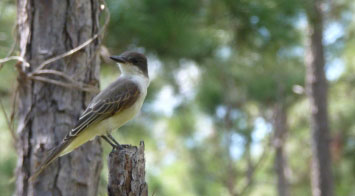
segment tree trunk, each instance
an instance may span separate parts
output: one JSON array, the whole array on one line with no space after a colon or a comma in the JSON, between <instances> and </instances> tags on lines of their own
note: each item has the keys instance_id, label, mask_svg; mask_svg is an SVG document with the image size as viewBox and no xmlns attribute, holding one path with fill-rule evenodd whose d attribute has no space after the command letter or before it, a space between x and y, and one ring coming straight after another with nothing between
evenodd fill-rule
<instances>
[{"instance_id":1,"label":"tree trunk","mask_svg":"<svg viewBox=\"0 0 355 196\"><path fill-rule=\"evenodd\" d=\"M139 196L148 196L148 189L147 185L145 181L145 167L144 148L144 144L142 141L138 149L136 146L122 146L125 147L121 150L117 149L113 149L109 156L108 164L109 169L108 196L132 196L130 195Z\"/></svg>"},{"instance_id":2,"label":"tree trunk","mask_svg":"<svg viewBox=\"0 0 355 196\"><path fill-rule=\"evenodd\" d=\"M312 169L311 173L312 185L312 192L314 196L333 196L333 183L331 167L331 160L329 148L330 133L329 132L327 110L327 82L324 69L325 62L323 44L322 42L323 38L323 25L322 0L314 0L309 3L310 6L307 11L309 32L308 39L308 50L306 56L306 75L307 93L310 100L311 113L312 151L313 156L312 159Z\"/></svg>"},{"instance_id":3,"label":"tree trunk","mask_svg":"<svg viewBox=\"0 0 355 196\"><path fill-rule=\"evenodd\" d=\"M61 54L76 47L86 41L99 31L99 1L85 0L52 1L38 0L17 0L19 41L21 56L29 62L31 66L23 70L25 74L19 76L19 123L17 132L19 136L17 145L18 159L16 171L16 190L15 195L22 196L29 195L33 196L52 195L74 196L83 195L97 195L99 177L102 165L101 158L101 149L99 141L95 140L84 145L73 152L55 161L33 182L28 182L29 177L41 162L48 151L59 143L74 125L94 93L87 93L77 89L67 88L26 78L25 75L34 71L41 63L50 58ZM100 44L100 38L96 40L83 49L68 57L56 61L47 65L46 69L61 71L75 80L84 83L99 86L99 56L97 52ZM42 75L53 80L62 80L62 78L51 75Z\"/></svg>"},{"instance_id":4,"label":"tree trunk","mask_svg":"<svg viewBox=\"0 0 355 196\"><path fill-rule=\"evenodd\" d=\"M278 195L281 196L286 196L290 195L289 192L289 185L288 180L286 176L287 164L287 159L284 153L284 145L286 140L287 132L287 114L283 105L283 104L279 103L275 105L274 110L274 121L273 125L274 129L274 138L273 142L275 150L275 159L274 161L277 178L277 185Z\"/></svg>"}]
</instances>

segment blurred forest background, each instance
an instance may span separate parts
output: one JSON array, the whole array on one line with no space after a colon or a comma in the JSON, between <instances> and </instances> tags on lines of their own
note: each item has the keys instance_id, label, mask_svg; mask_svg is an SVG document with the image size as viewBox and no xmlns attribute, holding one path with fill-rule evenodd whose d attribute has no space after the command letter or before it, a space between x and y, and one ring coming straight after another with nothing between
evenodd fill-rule
<instances>
[{"instance_id":1,"label":"blurred forest background","mask_svg":"<svg viewBox=\"0 0 355 196\"><path fill-rule=\"evenodd\" d=\"M108 0L111 19L103 41L103 50L108 50L112 54L118 54L126 50L137 50L148 55L151 83L148 96L141 113L136 119L113 134L121 143L138 145L140 140L145 140L146 169L150 195L212 195L278 195L282 190L292 195L311 195L311 150L310 103L305 90L307 34L308 24L306 11L309 1L294 0ZM355 2L351 0L324 1L324 23L325 71L328 84L328 111L330 135L330 144L334 189L334 195L345 196L355 195L355 88ZM1 195L12 195L15 186L14 173L16 154L12 134L8 129L5 116L0 113L0 185ZM16 4L11 0L0 0L0 58L6 57L14 42L14 26L16 19ZM3 65L0 72L0 91L1 101L7 112L11 113L11 96L15 88L17 73L12 61ZM111 62L103 59L101 69L101 89L118 77L119 69ZM106 195L107 175L107 163L103 165L99 195ZM105 162L111 147L103 144Z\"/></svg>"}]
</instances>

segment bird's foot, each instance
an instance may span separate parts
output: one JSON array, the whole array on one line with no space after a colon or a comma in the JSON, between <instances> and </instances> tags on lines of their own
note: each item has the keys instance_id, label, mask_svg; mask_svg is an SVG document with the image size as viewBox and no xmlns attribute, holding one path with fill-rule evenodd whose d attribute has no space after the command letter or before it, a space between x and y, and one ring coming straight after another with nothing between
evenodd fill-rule
<instances>
[{"instance_id":1,"label":"bird's foot","mask_svg":"<svg viewBox=\"0 0 355 196\"><path fill-rule=\"evenodd\" d=\"M113 137L111 134L107 134L107 136L101 136L106 142L110 144L113 148L114 149L122 150L123 148L123 146L118 143Z\"/></svg>"}]
</instances>

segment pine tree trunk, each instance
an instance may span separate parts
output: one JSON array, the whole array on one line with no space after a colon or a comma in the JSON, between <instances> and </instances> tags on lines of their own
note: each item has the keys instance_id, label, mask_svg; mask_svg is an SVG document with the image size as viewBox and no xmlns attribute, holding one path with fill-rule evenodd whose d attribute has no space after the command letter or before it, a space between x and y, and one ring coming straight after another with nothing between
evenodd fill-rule
<instances>
[{"instance_id":1,"label":"pine tree trunk","mask_svg":"<svg viewBox=\"0 0 355 196\"><path fill-rule=\"evenodd\" d=\"M322 0L314 0L310 2L307 12L309 27L308 50L306 56L306 72L307 93L310 100L311 112L312 152L312 169L311 173L312 185L312 192L314 196L333 196L333 183L331 167L331 160L329 148L330 136L328 124L327 97L327 81L325 77L324 64L325 66L324 50L322 41L323 39L323 25Z\"/></svg>"},{"instance_id":2,"label":"pine tree trunk","mask_svg":"<svg viewBox=\"0 0 355 196\"><path fill-rule=\"evenodd\" d=\"M289 185L288 180L286 176L287 163L287 159L284 153L284 146L287 134L287 114L284 107L281 103L275 105L273 113L274 113L274 121L273 125L274 129L274 138L273 142L275 150L275 159L274 161L277 178L277 185L278 195L281 196L289 196Z\"/></svg>"},{"instance_id":3,"label":"pine tree trunk","mask_svg":"<svg viewBox=\"0 0 355 196\"><path fill-rule=\"evenodd\" d=\"M148 196L148 189L147 185L145 181L145 167L144 148L144 144L145 143L141 142L139 147L133 146L124 146L124 148L120 150L118 149L113 149L109 156L108 164L109 170L108 195L111 196L132 196L130 195L139 196Z\"/></svg>"},{"instance_id":4,"label":"pine tree trunk","mask_svg":"<svg viewBox=\"0 0 355 196\"><path fill-rule=\"evenodd\" d=\"M97 195L99 177L102 165L101 158L101 148L98 140L89 142L73 152L60 158L51 165L32 183L27 180L41 162L48 151L59 143L65 135L76 123L80 114L85 108L94 93L89 93L76 89L67 88L39 81L31 80L20 74L19 79L19 124L17 132L19 136L17 145L18 159L16 171L16 190L15 195L22 196L29 195L33 196L52 195L74 196L83 195ZM63 53L80 45L98 32L99 24L98 20L99 14L99 1L83 0L50 1L42 0L17 0L19 41L21 54L32 66L23 70L27 74L32 72L45 60ZM80 82L98 86L99 80L99 56L97 52L101 40L97 39L86 47L72 55L49 64L46 68L61 71ZM64 80L59 77L51 75L44 75L44 77L56 80Z\"/></svg>"}]
</instances>

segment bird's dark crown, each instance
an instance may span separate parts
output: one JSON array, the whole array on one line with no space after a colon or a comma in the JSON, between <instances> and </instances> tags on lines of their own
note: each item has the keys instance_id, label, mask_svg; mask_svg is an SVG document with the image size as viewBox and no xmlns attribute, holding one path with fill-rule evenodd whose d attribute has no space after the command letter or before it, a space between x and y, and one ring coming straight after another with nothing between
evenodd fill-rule
<instances>
[{"instance_id":1,"label":"bird's dark crown","mask_svg":"<svg viewBox=\"0 0 355 196\"><path fill-rule=\"evenodd\" d=\"M147 58L143 54L136 52L127 51L118 56L111 56L110 58L115 61L120 63L129 64L130 64L139 68L143 73L145 75L148 77L148 73Z\"/></svg>"}]
</instances>

